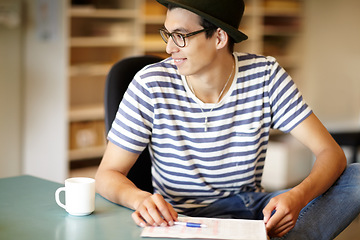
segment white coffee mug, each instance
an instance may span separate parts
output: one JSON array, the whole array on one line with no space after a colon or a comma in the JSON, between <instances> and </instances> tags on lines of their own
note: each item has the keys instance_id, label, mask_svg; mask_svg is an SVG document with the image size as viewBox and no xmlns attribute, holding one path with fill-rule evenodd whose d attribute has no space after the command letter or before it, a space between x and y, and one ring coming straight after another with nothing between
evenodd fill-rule
<instances>
[{"instance_id":1,"label":"white coffee mug","mask_svg":"<svg viewBox=\"0 0 360 240\"><path fill-rule=\"evenodd\" d=\"M70 214L76 216L83 216L91 214L95 209L95 180L91 178L79 177L74 178L70 178L65 180L65 187L58 188L55 193L55 198L56 202L59 206L63 208ZM60 200L60 192L65 190L65 205Z\"/></svg>"}]
</instances>

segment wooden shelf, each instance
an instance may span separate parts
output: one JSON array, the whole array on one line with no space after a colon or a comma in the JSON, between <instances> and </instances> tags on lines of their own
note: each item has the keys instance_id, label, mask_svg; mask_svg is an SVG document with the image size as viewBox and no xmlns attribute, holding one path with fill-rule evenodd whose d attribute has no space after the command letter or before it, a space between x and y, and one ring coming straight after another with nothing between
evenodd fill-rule
<instances>
[{"instance_id":1,"label":"wooden shelf","mask_svg":"<svg viewBox=\"0 0 360 240\"><path fill-rule=\"evenodd\" d=\"M302 2L299 0L286 0L288 1L280 0L263 0L264 14L266 16L291 16L300 15L302 7Z\"/></svg>"},{"instance_id":2,"label":"wooden shelf","mask_svg":"<svg viewBox=\"0 0 360 240\"><path fill-rule=\"evenodd\" d=\"M93 64L90 63L86 64L82 64L74 65L70 66L69 77L86 76L106 76L112 66L111 64Z\"/></svg>"},{"instance_id":3,"label":"wooden shelf","mask_svg":"<svg viewBox=\"0 0 360 240\"><path fill-rule=\"evenodd\" d=\"M68 156L69 160L72 161L81 160L85 159L98 158L102 157L105 151L106 146L95 146L97 147L81 148L83 149L70 150Z\"/></svg>"},{"instance_id":4,"label":"wooden shelf","mask_svg":"<svg viewBox=\"0 0 360 240\"><path fill-rule=\"evenodd\" d=\"M115 47L119 46L128 47L134 47L136 43L135 44L134 39L128 38L122 37L124 38L114 37L73 37L71 38L70 39L70 46L73 47Z\"/></svg>"},{"instance_id":5,"label":"wooden shelf","mask_svg":"<svg viewBox=\"0 0 360 240\"><path fill-rule=\"evenodd\" d=\"M268 16L283 17L301 17L302 15L300 9L292 8L287 9L285 8L281 9L275 8L266 8L264 11L264 16Z\"/></svg>"},{"instance_id":6,"label":"wooden shelf","mask_svg":"<svg viewBox=\"0 0 360 240\"><path fill-rule=\"evenodd\" d=\"M68 13L70 17L94 18L110 18L114 19L119 18L117 19L132 18L137 18L138 16L138 10L130 9L98 9L90 7L85 7L81 8L80 6L79 8L73 7L75 8L70 8Z\"/></svg>"},{"instance_id":7,"label":"wooden shelf","mask_svg":"<svg viewBox=\"0 0 360 240\"><path fill-rule=\"evenodd\" d=\"M100 120L104 119L104 109L103 105L99 104L97 105L91 105L77 106L73 106L70 108L69 115L69 122L84 121Z\"/></svg>"},{"instance_id":8,"label":"wooden shelf","mask_svg":"<svg viewBox=\"0 0 360 240\"><path fill-rule=\"evenodd\" d=\"M266 36L295 36L299 34L299 32L296 28L290 27L285 27L269 26L265 26L263 35Z\"/></svg>"}]
</instances>

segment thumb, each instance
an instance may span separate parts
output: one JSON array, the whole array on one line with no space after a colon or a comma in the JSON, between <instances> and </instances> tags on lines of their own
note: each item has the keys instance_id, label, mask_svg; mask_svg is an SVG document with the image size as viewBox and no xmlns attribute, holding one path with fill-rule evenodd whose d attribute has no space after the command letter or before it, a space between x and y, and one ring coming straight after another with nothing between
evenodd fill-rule
<instances>
[{"instance_id":1,"label":"thumb","mask_svg":"<svg viewBox=\"0 0 360 240\"><path fill-rule=\"evenodd\" d=\"M275 211L276 209L276 205L272 199L266 206L263 210L264 219L263 219L265 223L266 224L269 220L272 215Z\"/></svg>"}]
</instances>

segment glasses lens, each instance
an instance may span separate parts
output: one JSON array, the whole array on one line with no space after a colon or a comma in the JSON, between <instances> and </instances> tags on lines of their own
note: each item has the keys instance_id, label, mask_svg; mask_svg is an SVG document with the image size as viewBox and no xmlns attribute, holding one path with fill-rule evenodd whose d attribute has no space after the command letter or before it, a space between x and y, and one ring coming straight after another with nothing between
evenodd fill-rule
<instances>
[{"instance_id":1,"label":"glasses lens","mask_svg":"<svg viewBox=\"0 0 360 240\"><path fill-rule=\"evenodd\" d=\"M179 33L172 33L172 38L177 46L182 47L186 46L185 45L185 39L183 35Z\"/></svg>"},{"instance_id":2,"label":"glasses lens","mask_svg":"<svg viewBox=\"0 0 360 240\"><path fill-rule=\"evenodd\" d=\"M162 29L160 29L160 34L164 42L167 43L170 36L170 34L169 33Z\"/></svg>"},{"instance_id":3,"label":"glasses lens","mask_svg":"<svg viewBox=\"0 0 360 240\"><path fill-rule=\"evenodd\" d=\"M168 32L164 29L160 29L160 34L164 42L167 44L170 37L171 37L175 44L179 47L184 47L185 45L185 38L182 34L178 33L170 33Z\"/></svg>"}]
</instances>

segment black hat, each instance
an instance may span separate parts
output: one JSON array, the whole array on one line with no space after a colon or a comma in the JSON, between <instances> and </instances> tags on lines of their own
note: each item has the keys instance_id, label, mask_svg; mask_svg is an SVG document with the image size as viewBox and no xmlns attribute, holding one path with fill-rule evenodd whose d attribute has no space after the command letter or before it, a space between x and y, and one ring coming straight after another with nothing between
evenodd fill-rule
<instances>
[{"instance_id":1,"label":"black hat","mask_svg":"<svg viewBox=\"0 0 360 240\"><path fill-rule=\"evenodd\" d=\"M241 19L243 15L244 9L244 4L243 0L156 0L161 4L167 7L169 3L170 4L186 9L202 17L211 23L227 32L228 35L233 38L236 43L240 42L249 38L245 34L238 30Z\"/></svg>"}]
</instances>

